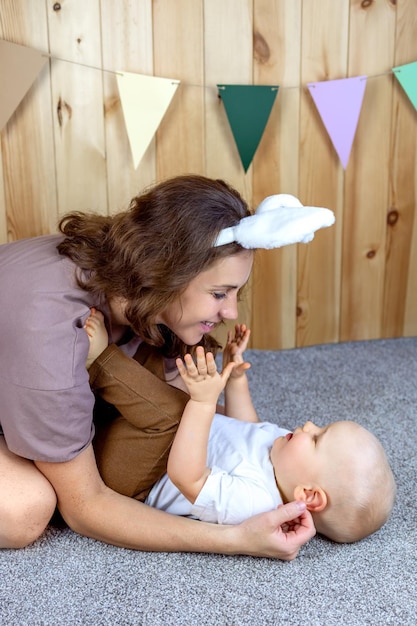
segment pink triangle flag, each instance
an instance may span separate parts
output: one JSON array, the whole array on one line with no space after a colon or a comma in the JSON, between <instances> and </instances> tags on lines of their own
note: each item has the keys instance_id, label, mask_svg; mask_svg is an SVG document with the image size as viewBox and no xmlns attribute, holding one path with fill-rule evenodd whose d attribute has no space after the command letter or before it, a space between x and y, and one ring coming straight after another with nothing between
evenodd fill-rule
<instances>
[{"instance_id":1,"label":"pink triangle flag","mask_svg":"<svg viewBox=\"0 0 417 626\"><path fill-rule=\"evenodd\" d=\"M34 49L6 41L0 39L0 83L2 86L0 102L0 130L5 126L35 80L47 59L48 56Z\"/></svg>"},{"instance_id":2,"label":"pink triangle flag","mask_svg":"<svg viewBox=\"0 0 417 626\"><path fill-rule=\"evenodd\" d=\"M359 76L350 78L311 83L307 84L309 90L336 151L342 163L344 169L346 170L358 122L367 80L367 76Z\"/></svg>"}]
</instances>

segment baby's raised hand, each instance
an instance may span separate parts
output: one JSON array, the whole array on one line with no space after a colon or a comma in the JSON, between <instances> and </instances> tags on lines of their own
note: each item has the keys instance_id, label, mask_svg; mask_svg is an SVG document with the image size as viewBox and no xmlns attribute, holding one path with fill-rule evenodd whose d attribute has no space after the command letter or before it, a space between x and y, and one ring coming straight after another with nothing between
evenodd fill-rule
<instances>
[{"instance_id":1,"label":"baby's raised hand","mask_svg":"<svg viewBox=\"0 0 417 626\"><path fill-rule=\"evenodd\" d=\"M250 364L244 361L243 354L247 347L250 335L250 329L247 328L245 324L237 324L235 327L235 332L234 337L232 331L229 331L227 335L227 342L223 352L223 369L231 362L234 362L235 366L231 373L231 377L236 378L241 376L250 368Z\"/></svg>"},{"instance_id":2,"label":"baby's raised hand","mask_svg":"<svg viewBox=\"0 0 417 626\"><path fill-rule=\"evenodd\" d=\"M196 401L205 403L216 404L219 396L223 390L235 365L232 361L225 367L220 374L217 370L217 366L212 352L205 353L202 346L196 347L196 363L189 353L185 355L184 360L177 358L176 363L179 373L186 386L191 398Z\"/></svg>"}]
</instances>

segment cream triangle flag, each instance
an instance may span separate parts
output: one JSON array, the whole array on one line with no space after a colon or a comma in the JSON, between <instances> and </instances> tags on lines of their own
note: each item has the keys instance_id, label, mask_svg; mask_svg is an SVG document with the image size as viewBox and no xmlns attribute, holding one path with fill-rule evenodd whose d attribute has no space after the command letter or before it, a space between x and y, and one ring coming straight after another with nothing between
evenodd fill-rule
<instances>
[{"instance_id":1,"label":"cream triangle flag","mask_svg":"<svg viewBox=\"0 0 417 626\"><path fill-rule=\"evenodd\" d=\"M138 165L150 143L175 93L180 81L172 79L156 77L125 72L118 72L117 79L119 93L135 169Z\"/></svg>"},{"instance_id":2,"label":"cream triangle flag","mask_svg":"<svg viewBox=\"0 0 417 626\"><path fill-rule=\"evenodd\" d=\"M5 126L35 80L47 60L47 56L36 50L31 48L6 41L0 39L0 82L1 86L0 109L0 130Z\"/></svg>"}]
</instances>

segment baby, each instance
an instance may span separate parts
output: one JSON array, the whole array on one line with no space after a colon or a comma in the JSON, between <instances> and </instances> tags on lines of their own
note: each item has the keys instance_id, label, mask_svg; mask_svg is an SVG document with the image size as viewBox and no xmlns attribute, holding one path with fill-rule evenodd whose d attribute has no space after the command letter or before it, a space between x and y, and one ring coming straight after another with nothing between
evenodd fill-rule
<instances>
[{"instance_id":1,"label":"baby","mask_svg":"<svg viewBox=\"0 0 417 626\"><path fill-rule=\"evenodd\" d=\"M392 510L396 491L393 475L381 444L373 434L352 421L338 421L321 428L309 421L292 432L280 428L274 424L259 421L251 399L246 371L251 366L242 359L251 332L243 325L236 325L234 334L229 332L223 358L223 371L219 373L213 355L197 347L195 361L189 354L176 361L180 376L190 396L169 453L167 472L153 486L144 502L175 514L184 515L211 522L235 524L252 515L269 510L295 499L305 501L312 515L318 532L337 542L355 542L378 530L387 520ZM90 339L89 365L107 345L107 334L100 312L93 312L85 326ZM216 412L218 397L224 389L225 415Z\"/></svg>"}]
</instances>

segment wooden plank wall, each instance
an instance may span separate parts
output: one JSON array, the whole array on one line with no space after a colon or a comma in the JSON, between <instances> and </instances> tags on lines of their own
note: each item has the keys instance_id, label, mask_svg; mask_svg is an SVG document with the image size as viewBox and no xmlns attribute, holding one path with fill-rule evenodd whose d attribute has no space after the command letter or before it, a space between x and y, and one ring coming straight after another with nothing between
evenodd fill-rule
<instances>
[{"instance_id":1,"label":"wooden plank wall","mask_svg":"<svg viewBox=\"0 0 417 626\"><path fill-rule=\"evenodd\" d=\"M329 207L336 213L336 226L318 233L311 244L257 252L255 272L241 307L241 320L252 325L252 348L285 349L316 344L417 334L417 222L415 215L417 180L417 113L391 72L392 67L417 60L417 0L103 0L31 0L0 0L0 38L43 51L50 59L0 135L0 242L54 232L60 215L75 209L109 213L125 208L130 198L150 183L176 174L193 172L226 179L238 189L253 207L272 193L293 193L304 203ZM116 84L117 70L178 79L182 82L149 148L136 170L133 166ZM348 167L344 172L307 89L307 82L368 75L364 101ZM279 85L279 92L258 151L248 172L244 173L217 88L216 83Z\"/></svg>"}]
</instances>

